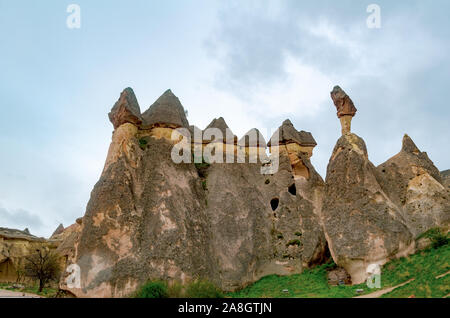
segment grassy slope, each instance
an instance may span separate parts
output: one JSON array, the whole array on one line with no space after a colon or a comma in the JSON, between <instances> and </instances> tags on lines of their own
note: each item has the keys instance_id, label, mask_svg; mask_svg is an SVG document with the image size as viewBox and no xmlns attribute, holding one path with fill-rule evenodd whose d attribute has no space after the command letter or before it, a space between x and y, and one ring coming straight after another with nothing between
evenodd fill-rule
<instances>
[{"instance_id":1,"label":"grassy slope","mask_svg":"<svg viewBox=\"0 0 450 318\"><path fill-rule=\"evenodd\" d=\"M414 255L389 262L382 267L381 288L388 288L404 282L415 277L414 281L387 294L382 297L408 297L412 295L416 297L443 297L450 293L450 274L439 279L434 278L450 270L450 245L446 245L436 249L429 249ZM364 292L358 295L369 294L379 289L370 289L364 284L352 286L329 286L326 277L326 268L331 265L326 264L307 270L300 274L285 276L270 275L263 278L257 282L240 291L228 294L229 297L300 297L304 298L319 297L352 297L357 295L356 289L364 289ZM284 293L285 288L288 292Z\"/></svg>"}]
</instances>

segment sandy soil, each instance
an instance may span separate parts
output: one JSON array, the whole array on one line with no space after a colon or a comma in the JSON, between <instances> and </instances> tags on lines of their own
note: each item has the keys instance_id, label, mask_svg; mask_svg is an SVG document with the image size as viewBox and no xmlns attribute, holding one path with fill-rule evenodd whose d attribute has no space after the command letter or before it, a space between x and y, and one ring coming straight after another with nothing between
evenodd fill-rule
<instances>
[{"instance_id":1,"label":"sandy soil","mask_svg":"<svg viewBox=\"0 0 450 318\"><path fill-rule=\"evenodd\" d=\"M1 290L0 288L0 298L42 298L41 296L33 294L28 293L18 292L6 290Z\"/></svg>"}]
</instances>

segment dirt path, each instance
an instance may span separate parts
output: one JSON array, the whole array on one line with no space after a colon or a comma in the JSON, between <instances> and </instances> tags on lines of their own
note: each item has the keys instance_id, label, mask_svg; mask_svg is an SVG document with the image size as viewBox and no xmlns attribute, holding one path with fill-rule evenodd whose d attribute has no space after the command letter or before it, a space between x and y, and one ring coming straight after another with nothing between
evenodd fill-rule
<instances>
[{"instance_id":1,"label":"dirt path","mask_svg":"<svg viewBox=\"0 0 450 318\"><path fill-rule=\"evenodd\" d=\"M1 290L0 288L0 298L42 298L41 296L29 293L18 292L7 290Z\"/></svg>"},{"instance_id":2,"label":"dirt path","mask_svg":"<svg viewBox=\"0 0 450 318\"><path fill-rule=\"evenodd\" d=\"M380 290L377 291L372 293L360 296L354 297L355 298L377 298L394 290L411 282L415 280L415 278L413 278L401 284L388 288Z\"/></svg>"},{"instance_id":3,"label":"dirt path","mask_svg":"<svg viewBox=\"0 0 450 318\"><path fill-rule=\"evenodd\" d=\"M449 274L450 274L450 271L449 271L445 273L437 276L434 278L438 279L446 276Z\"/></svg>"}]
</instances>

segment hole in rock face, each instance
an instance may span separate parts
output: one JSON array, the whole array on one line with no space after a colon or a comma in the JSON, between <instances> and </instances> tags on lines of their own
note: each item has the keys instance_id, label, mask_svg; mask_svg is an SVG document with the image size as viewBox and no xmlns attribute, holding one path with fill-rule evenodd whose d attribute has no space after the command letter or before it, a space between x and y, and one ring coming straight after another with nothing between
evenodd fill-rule
<instances>
[{"instance_id":1,"label":"hole in rock face","mask_svg":"<svg viewBox=\"0 0 450 318\"><path fill-rule=\"evenodd\" d=\"M294 182L293 184L288 187L288 192L293 195L295 196L296 194L296 186Z\"/></svg>"},{"instance_id":2,"label":"hole in rock face","mask_svg":"<svg viewBox=\"0 0 450 318\"><path fill-rule=\"evenodd\" d=\"M270 202L272 210L275 211L277 208L279 204L279 199L277 198L275 198L270 201Z\"/></svg>"}]
</instances>

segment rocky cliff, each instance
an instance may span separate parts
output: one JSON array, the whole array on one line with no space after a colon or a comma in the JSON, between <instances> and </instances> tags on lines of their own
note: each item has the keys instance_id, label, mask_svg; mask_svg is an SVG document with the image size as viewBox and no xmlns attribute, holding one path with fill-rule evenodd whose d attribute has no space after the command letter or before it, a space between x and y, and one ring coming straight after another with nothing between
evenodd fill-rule
<instances>
[{"instance_id":1,"label":"rocky cliff","mask_svg":"<svg viewBox=\"0 0 450 318\"><path fill-rule=\"evenodd\" d=\"M17 271L22 269L25 262L25 258L35 252L36 249L41 248L47 248L54 249L58 246L59 242L58 240L48 240L44 238L37 237L29 233L27 229L23 231L14 229L0 228L0 282L15 282L17 278Z\"/></svg>"},{"instance_id":2,"label":"rocky cliff","mask_svg":"<svg viewBox=\"0 0 450 318\"><path fill-rule=\"evenodd\" d=\"M66 258L67 265L74 263L81 268L81 288L67 286L63 277L61 287L80 297L118 297L127 295L148 279L160 279L185 282L197 278L206 278L225 290L235 290L265 275L299 273L305 268L327 261L329 257L349 272L354 283L363 281L367 276L365 270L369 264L381 264L392 258L413 253L415 246L415 237L426 230L449 222L448 188L444 188L442 178L426 154L419 151L409 137L405 137L401 152L377 168L370 162L364 141L356 135L346 132L337 142L330 160L325 182L315 170L310 161L316 142L311 133L297 130L289 120L285 120L267 144L255 128L239 140L231 131L223 118L214 119L207 128L221 132L221 137L190 125L180 101L169 89L143 114L131 88L126 88L109 114L114 130L103 173L93 190L84 217L73 226L56 235L65 235L59 250ZM205 151L214 155L221 151L228 156L242 154L244 158L215 162L202 155ZM185 140L184 161L175 164L172 156L181 139ZM184 138L189 132L209 136L203 140ZM197 156L189 151L200 151L200 160L190 161ZM259 136L256 140L246 140L249 135ZM266 146L271 151L271 156L266 154Z\"/></svg>"}]
</instances>

